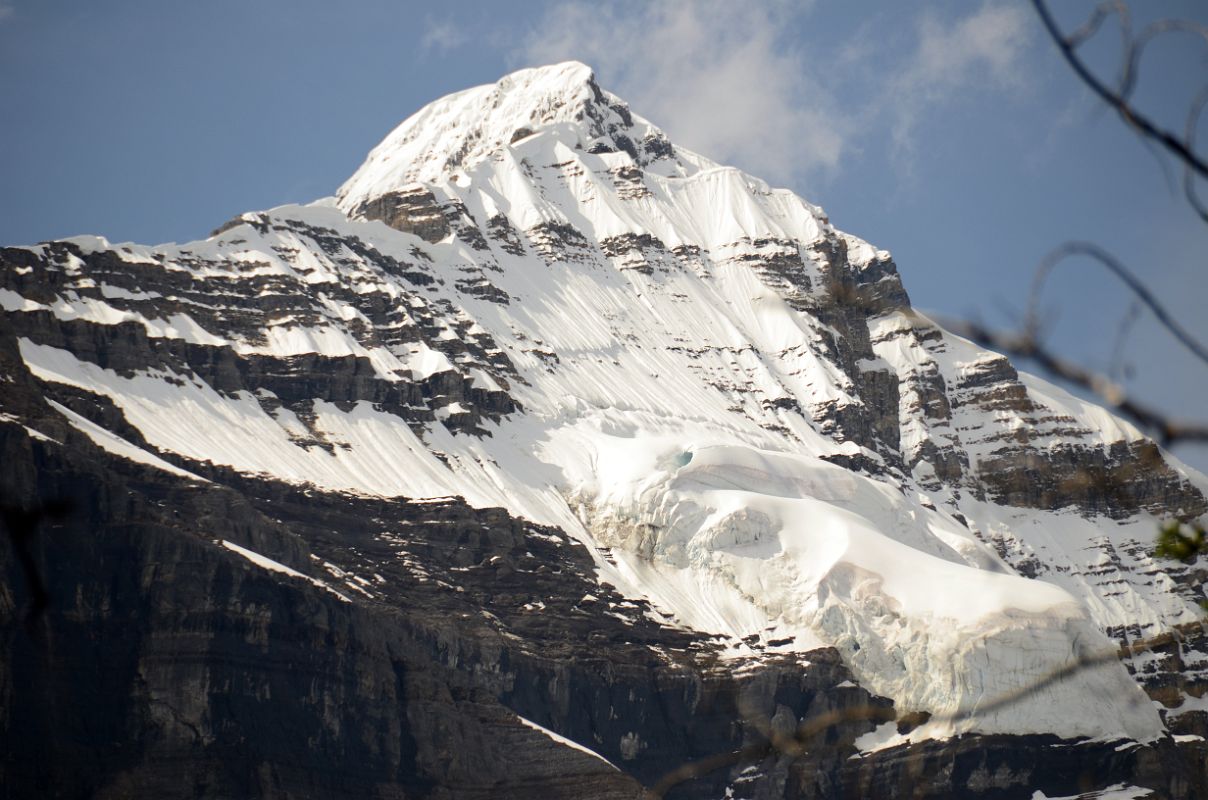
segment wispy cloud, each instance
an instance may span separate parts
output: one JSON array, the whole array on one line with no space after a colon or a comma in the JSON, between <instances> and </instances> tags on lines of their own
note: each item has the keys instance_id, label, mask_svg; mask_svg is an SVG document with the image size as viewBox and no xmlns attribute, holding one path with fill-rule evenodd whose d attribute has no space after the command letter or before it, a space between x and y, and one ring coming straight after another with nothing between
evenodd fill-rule
<instances>
[{"instance_id":1,"label":"wispy cloud","mask_svg":"<svg viewBox=\"0 0 1208 800\"><path fill-rule=\"evenodd\" d=\"M999 0L941 19L926 10L912 20L870 19L844 40L809 24L810 5L777 0L739 4L722 0L646 3L628 0L607 4L570 0L546 12L510 56L515 65L548 63L573 58L593 65L605 87L628 100L637 111L665 129L675 142L782 183L807 184L816 178L838 175L845 160L870 147L890 148L907 171L921 130L939 109L980 93L1020 87L1030 35L1026 10Z\"/></svg>"},{"instance_id":2,"label":"wispy cloud","mask_svg":"<svg viewBox=\"0 0 1208 800\"><path fill-rule=\"evenodd\" d=\"M844 152L845 116L836 110L830 93L820 89L804 53L782 36L784 19L795 7L786 3L740 4L718 0L691 3L618 4L604 7L579 1L564 4L548 13L525 43L518 59L534 64L573 58L592 64L605 85L666 130L675 141L718 160L735 163L757 173L782 175L786 170L797 178L835 168Z\"/></svg>"},{"instance_id":3,"label":"wispy cloud","mask_svg":"<svg viewBox=\"0 0 1208 800\"><path fill-rule=\"evenodd\" d=\"M469 42L469 35L464 26L458 25L449 20L438 20L428 16L425 20L425 27L421 42L421 48L426 52L434 50L441 52L453 50Z\"/></svg>"},{"instance_id":4,"label":"wispy cloud","mask_svg":"<svg viewBox=\"0 0 1208 800\"><path fill-rule=\"evenodd\" d=\"M15 15L16 9L14 5L10 2L0 2L0 24L12 18Z\"/></svg>"},{"instance_id":5,"label":"wispy cloud","mask_svg":"<svg viewBox=\"0 0 1208 800\"><path fill-rule=\"evenodd\" d=\"M917 24L917 44L887 86L884 102L894 112L894 144L901 153L911 153L915 146L915 131L923 116L967 92L1019 88L1023 85L1023 62L1028 42L1028 16L1026 10L1018 5L987 4L967 16L945 23L926 11Z\"/></svg>"},{"instance_id":6,"label":"wispy cloud","mask_svg":"<svg viewBox=\"0 0 1208 800\"><path fill-rule=\"evenodd\" d=\"M1018 7L987 4L962 18L944 23L927 14L917 21L913 46L898 53L879 51L890 76L879 92L855 85L867 74L861 58L878 49L865 26L850 41L824 44L785 37L792 16L808 13L800 4L773 2L740 5L722 0L642 5L626 3L603 6L573 0L549 11L526 40L517 58L531 64L576 58L593 64L605 84L665 128L675 141L713 157L780 180L805 181L818 174L832 173L878 124L892 128L893 147L903 156L912 152L919 122L934 108L989 82L1002 86L1018 80L1019 64L1026 40L1025 12ZM834 49L833 60L819 55Z\"/></svg>"}]
</instances>

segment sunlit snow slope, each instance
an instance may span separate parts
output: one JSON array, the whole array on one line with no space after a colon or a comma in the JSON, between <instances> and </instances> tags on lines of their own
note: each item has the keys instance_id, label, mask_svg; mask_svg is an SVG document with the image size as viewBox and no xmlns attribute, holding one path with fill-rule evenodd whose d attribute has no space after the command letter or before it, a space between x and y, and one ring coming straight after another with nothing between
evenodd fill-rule
<instances>
[{"instance_id":1,"label":"sunlit snow slope","mask_svg":"<svg viewBox=\"0 0 1208 800\"><path fill-rule=\"evenodd\" d=\"M568 63L521 72L433 103L398 126L331 200L242 215L202 242L146 248L84 237L28 248L28 263L5 274L0 301L21 338L21 356L40 380L106 396L145 440L84 428L102 448L166 468L169 454L333 489L415 497L455 495L564 528L599 553L599 579L650 601L683 625L728 636L734 659L833 644L868 689L936 717L924 733L1049 731L1065 736L1153 738L1163 730L1158 714L1121 664L1092 668L1010 705L950 721L1090 654L1197 619L1194 586L1147 555L1157 516L1203 513L1207 483L1110 415L1011 367L1006 359L944 332L912 310L889 253L834 229L821 209L788 192L682 149L596 84L587 66ZM107 331L120 331L131 356L97 346Z\"/></svg>"}]
</instances>

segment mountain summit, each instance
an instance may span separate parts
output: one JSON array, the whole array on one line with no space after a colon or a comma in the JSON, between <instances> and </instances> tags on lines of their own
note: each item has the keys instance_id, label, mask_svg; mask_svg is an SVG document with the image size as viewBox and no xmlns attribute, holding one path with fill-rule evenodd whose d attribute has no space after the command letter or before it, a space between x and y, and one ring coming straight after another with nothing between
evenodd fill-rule
<instances>
[{"instance_id":1,"label":"mountain summit","mask_svg":"<svg viewBox=\"0 0 1208 800\"><path fill-rule=\"evenodd\" d=\"M538 133L559 137L573 148L607 152L625 151L643 166L663 160L670 169L686 172L696 168L677 159L665 135L649 123L633 115L624 101L600 89L589 66L575 61L513 73L493 85L476 87L435 101L404 121L370 154L368 159L338 192L341 207L350 212L363 203L416 182L444 182L486 160L502 156L513 143Z\"/></svg>"},{"instance_id":2,"label":"mountain summit","mask_svg":"<svg viewBox=\"0 0 1208 800\"><path fill-rule=\"evenodd\" d=\"M729 753L749 754L681 786L684 796L908 796L895 774L931 781L937 794L1083 790L1082 773L1190 794L1189 760L1208 722L1200 704L1208 655L1196 629L1201 573L1148 555L1157 517L1205 513L1208 483L1123 422L937 326L913 309L890 253L834 228L819 206L681 148L600 86L583 63L523 70L429 104L390 133L332 199L240 215L202 242L148 248L89 236L0 250L0 362L11 390L0 396L0 438L10 471L3 491L27 509L71 493L79 510L39 554L52 603L47 618L81 663L107 663L90 631L140 624L119 646L121 665L68 690L40 652L10 645L9 660L35 686L21 702L7 680L8 742L35 764L78 755L46 737L16 737L14 721L38 714L37 698L78 691L120 710L121 721L97 734L60 715L53 722L99 752L79 779L166 790L159 767L167 757L226 793L635 797L676 765ZM824 714L855 707L805 759L769 755ZM1161 634L1172 648L1115 661L1118 645ZM136 729L144 743L110 766L104 742L127 742ZM4 562L9 587L23 580L16 555Z\"/></svg>"}]
</instances>

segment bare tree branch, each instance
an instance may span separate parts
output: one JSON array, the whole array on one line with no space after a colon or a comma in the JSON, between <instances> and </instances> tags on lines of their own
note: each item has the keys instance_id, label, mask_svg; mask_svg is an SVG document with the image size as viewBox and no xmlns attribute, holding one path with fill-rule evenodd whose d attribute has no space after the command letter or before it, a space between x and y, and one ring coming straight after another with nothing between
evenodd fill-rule
<instances>
[{"instance_id":1,"label":"bare tree branch","mask_svg":"<svg viewBox=\"0 0 1208 800\"><path fill-rule=\"evenodd\" d=\"M1117 112L1124 121L1141 135L1158 143L1184 163L1188 169L1202 177L1208 178L1208 162L1193 151L1191 142L1184 141L1174 134L1161 128L1147 117L1136 111L1129 102L1128 96L1134 83L1140 51L1156 35L1172 30L1187 30L1200 33L1195 25L1173 21L1165 21L1149 26L1138 40L1130 40L1130 22L1127 12L1120 4L1107 4L1099 6L1089 22L1069 37L1063 36L1044 0L1031 0L1047 31L1074 72L1092 91ZM1076 48L1096 31L1104 18L1114 11L1121 15L1124 36L1129 43L1119 90L1113 90L1095 76L1077 54Z\"/></svg>"},{"instance_id":2,"label":"bare tree branch","mask_svg":"<svg viewBox=\"0 0 1208 800\"><path fill-rule=\"evenodd\" d=\"M1119 17L1121 44L1126 57L1122 59L1119 84L1115 93L1126 102L1131 98L1140 73L1140 64L1146 48L1160 35L1175 33L1188 33L1202 38L1208 45L1208 29L1203 25L1183 19L1162 19L1150 24L1134 39L1132 33L1132 14L1121 0L1103 2L1096 7L1082 27L1065 37L1065 43L1071 52L1079 49L1082 43L1093 38L1105 20L1112 15ZM1183 143L1187 151L1196 152L1196 128L1208 99L1208 86L1205 86L1191 105L1184 128ZM1187 200L1202 220L1208 222L1208 209L1197 195L1195 187L1195 172L1190 163L1185 162L1183 185ZM1157 147L1150 139L1142 139L1147 147ZM1166 162L1161 162L1164 175L1166 171Z\"/></svg>"}]
</instances>

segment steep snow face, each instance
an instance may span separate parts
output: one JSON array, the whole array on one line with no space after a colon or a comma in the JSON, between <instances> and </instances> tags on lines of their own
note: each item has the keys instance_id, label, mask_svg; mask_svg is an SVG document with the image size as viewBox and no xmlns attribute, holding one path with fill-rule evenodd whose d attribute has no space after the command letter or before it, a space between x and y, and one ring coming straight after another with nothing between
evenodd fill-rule
<instances>
[{"instance_id":1,"label":"steep snow face","mask_svg":"<svg viewBox=\"0 0 1208 800\"><path fill-rule=\"evenodd\" d=\"M1163 730L1159 717L1121 665L1103 664L1003 706L996 701L1086 656L1113 651L1113 637L1151 635L1197 618L1189 588L1145 554L1156 514L1203 511L1205 481L1161 454L1128 425L1012 368L1005 359L943 332L911 309L889 253L834 229L821 209L786 191L683 150L596 85L587 67L573 63L531 70L435 102L393 131L332 200L242 216L205 241L153 249L83 238L38 246L8 259L0 300L21 336L21 354L37 378L108 397L154 450L328 488L413 497L456 495L563 528L598 552L599 579L652 602L677 623L726 636L735 659L833 644L867 688L935 717L919 734L1050 731L1065 736L1153 738ZM95 355L108 332L134 342L144 361ZM154 463L154 452L105 440L106 448Z\"/></svg>"}]
</instances>

